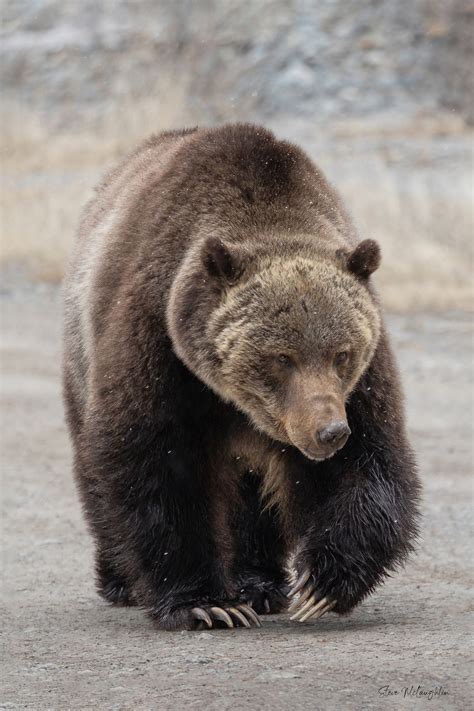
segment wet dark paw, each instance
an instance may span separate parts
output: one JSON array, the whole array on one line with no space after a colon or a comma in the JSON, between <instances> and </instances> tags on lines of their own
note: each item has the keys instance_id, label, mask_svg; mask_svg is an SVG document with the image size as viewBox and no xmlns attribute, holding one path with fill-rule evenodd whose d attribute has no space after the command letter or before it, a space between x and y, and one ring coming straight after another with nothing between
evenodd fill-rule
<instances>
[{"instance_id":1,"label":"wet dark paw","mask_svg":"<svg viewBox=\"0 0 474 711\"><path fill-rule=\"evenodd\" d=\"M287 595L289 590L289 586L282 582L277 582L273 580L267 580L253 577L249 580L246 580L239 589L239 597L244 600L259 614L277 614L287 610L289 602Z\"/></svg>"},{"instance_id":2,"label":"wet dark paw","mask_svg":"<svg viewBox=\"0 0 474 711\"><path fill-rule=\"evenodd\" d=\"M152 610L150 614L159 628L166 630L175 630L232 629L238 627L249 628L262 626L258 616L252 608L245 604L240 603L234 605L227 603L212 605L207 603L185 607L181 607L171 612L166 612L159 610Z\"/></svg>"}]
</instances>

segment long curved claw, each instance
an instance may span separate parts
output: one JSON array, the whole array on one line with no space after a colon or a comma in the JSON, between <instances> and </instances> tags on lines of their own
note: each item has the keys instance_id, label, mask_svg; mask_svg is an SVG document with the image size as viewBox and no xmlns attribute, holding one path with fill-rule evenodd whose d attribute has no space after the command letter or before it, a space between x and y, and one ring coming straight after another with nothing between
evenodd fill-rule
<instances>
[{"instance_id":1,"label":"long curved claw","mask_svg":"<svg viewBox=\"0 0 474 711\"><path fill-rule=\"evenodd\" d=\"M199 620L204 622L209 629L211 629L213 625L212 620L208 613L204 609L199 607L196 607L191 610L191 612L195 619Z\"/></svg>"},{"instance_id":2,"label":"long curved claw","mask_svg":"<svg viewBox=\"0 0 474 711\"><path fill-rule=\"evenodd\" d=\"M254 623L256 627L261 627L262 625L258 616L252 608L243 603L236 606L239 611L240 611L249 619Z\"/></svg>"},{"instance_id":3,"label":"long curved claw","mask_svg":"<svg viewBox=\"0 0 474 711\"><path fill-rule=\"evenodd\" d=\"M313 595L303 608L296 613L290 620L295 620L301 623L306 621L312 618L317 620L336 606L337 601L326 597L316 602L316 597ZM311 602L313 604L307 604Z\"/></svg>"},{"instance_id":4,"label":"long curved claw","mask_svg":"<svg viewBox=\"0 0 474 711\"><path fill-rule=\"evenodd\" d=\"M252 627L250 623L244 615L244 614L234 607L229 607L231 608L227 608L227 610L230 614L232 616L243 626L247 628L248 628Z\"/></svg>"},{"instance_id":5,"label":"long curved claw","mask_svg":"<svg viewBox=\"0 0 474 711\"><path fill-rule=\"evenodd\" d=\"M208 611L201 607L195 607L191 609L191 614L197 621L196 629L215 628L217 622L222 622L229 628L239 627L251 628L252 626L261 627L261 623L258 616L252 608L243 603L238 605L224 608L217 606L210 607Z\"/></svg>"},{"instance_id":6,"label":"long curved claw","mask_svg":"<svg viewBox=\"0 0 474 711\"><path fill-rule=\"evenodd\" d=\"M311 571L304 571L297 580L293 587L289 590L288 595L289 598L293 597L296 593L300 591L307 582L311 575Z\"/></svg>"},{"instance_id":7,"label":"long curved claw","mask_svg":"<svg viewBox=\"0 0 474 711\"><path fill-rule=\"evenodd\" d=\"M268 614L269 614L271 610L269 601L267 597L265 597L264 601L263 605L264 604L265 613Z\"/></svg>"},{"instance_id":8,"label":"long curved claw","mask_svg":"<svg viewBox=\"0 0 474 711\"><path fill-rule=\"evenodd\" d=\"M314 588L312 584L310 584L303 588L296 599L292 601L288 609L288 612L292 612L294 611L307 600L308 597L314 592Z\"/></svg>"},{"instance_id":9,"label":"long curved claw","mask_svg":"<svg viewBox=\"0 0 474 711\"><path fill-rule=\"evenodd\" d=\"M303 622L311 618L315 620L321 618L325 614L331 610L335 606L337 601L332 601L327 604L322 608L317 611L313 610L305 615L306 616L299 621Z\"/></svg>"},{"instance_id":10,"label":"long curved claw","mask_svg":"<svg viewBox=\"0 0 474 711\"><path fill-rule=\"evenodd\" d=\"M317 600L316 594L313 592L310 597L306 600L302 606L297 609L295 613L291 616L290 620L297 620L309 610L313 607Z\"/></svg>"},{"instance_id":11,"label":"long curved claw","mask_svg":"<svg viewBox=\"0 0 474 711\"><path fill-rule=\"evenodd\" d=\"M223 622L230 628L234 627L232 620L228 613L223 609L219 607L211 607L210 612L215 619Z\"/></svg>"},{"instance_id":12,"label":"long curved claw","mask_svg":"<svg viewBox=\"0 0 474 711\"><path fill-rule=\"evenodd\" d=\"M327 597L325 597L318 601L316 597L312 596L313 601L311 605L306 605L305 608L300 610L296 617L300 621L304 621L320 610L320 609L325 607L330 601Z\"/></svg>"}]
</instances>

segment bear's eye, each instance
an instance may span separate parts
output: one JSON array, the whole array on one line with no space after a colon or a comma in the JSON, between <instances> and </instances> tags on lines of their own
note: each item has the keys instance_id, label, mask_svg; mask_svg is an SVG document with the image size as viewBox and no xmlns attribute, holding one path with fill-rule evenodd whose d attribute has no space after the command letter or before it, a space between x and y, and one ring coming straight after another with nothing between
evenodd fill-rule
<instances>
[{"instance_id":1,"label":"bear's eye","mask_svg":"<svg viewBox=\"0 0 474 711\"><path fill-rule=\"evenodd\" d=\"M293 365L293 361L291 357L287 354L283 353L279 353L277 356L277 361L282 365L286 367L290 367Z\"/></svg>"},{"instance_id":2,"label":"bear's eye","mask_svg":"<svg viewBox=\"0 0 474 711\"><path fill-rule=\"evenodd\" d=\"M347 351L341 351L336 355L335 360L335 365L336 367L340 367L348 363L349 357L349 352Z\"/></svg>"}]
</instances>

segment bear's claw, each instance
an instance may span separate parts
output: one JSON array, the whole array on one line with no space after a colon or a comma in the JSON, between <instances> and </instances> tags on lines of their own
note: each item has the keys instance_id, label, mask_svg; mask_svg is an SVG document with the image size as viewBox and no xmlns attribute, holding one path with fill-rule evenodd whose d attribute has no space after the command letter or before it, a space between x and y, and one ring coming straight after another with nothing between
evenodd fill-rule
<instances>
[{"instance_id":1,"label":"bear's claw","mask_svg":"<svg viewBox=\"0 0 474 711\"><path fill-rule=\"evenodd\" d=\"M292 602L289 608L289 612L294 612L290 618L293 621L304 622L311 618L318 619L335 607L337 601L327 597L320 598L316 592L313 577L309 572L305 571L298 580L290 591L289 598L298 593L297 599Z\"/></svg>"},{"instance_id":2,"label":"bear's claw","mask_svg":"<svg viewBox=\"0 0 474 711\"><path fill-rule=\"evenodd\" d=\"M307 582L311 576L311 573L308 571L304 571L297 580L293 587L289 590L288 595L290 598L300 591Z\"/></svg>"},{"instance_id":3,"label":"bear's claw","mask_svg":"<svg viewBox=\"0 0 474 711\"><path fill-rule=\"evenodd\" d=\"M202 608L196 607L191 610L193 617L198 620L202 621L206 624L208 628L212 628L212 620L208 613Z\"/></svg>"},{"instance_id":4,"label":"bear's claw","mask_svg":"<svg viewBox=\"0 0 474 711\"><path fill-rule=\"evenodd\" d=\"M237 607L249 617L254 622L255 626L260 627L262 626L261 622L258 615L257 614L249 605L243 603L237 606Z\"/></svg>"},{"instance_id":5,"label":"bear's claw","mask_svg":"<svg viewBox=\"0 0 474 711\"><path fill-rule=\"evenodd\" d=\"M201 607L196 607L191 610L192 615L200 624L204 623L208 629L215 627L215 622L222 622L229 628L234 628L234 626L239 626L249 628L253 626L257 627L261 627L261 623L257 614L248 605L240 604L234 607L229 606L224 609L218 606L210 607L208 611Z\"/></svg>"}]
</instances>

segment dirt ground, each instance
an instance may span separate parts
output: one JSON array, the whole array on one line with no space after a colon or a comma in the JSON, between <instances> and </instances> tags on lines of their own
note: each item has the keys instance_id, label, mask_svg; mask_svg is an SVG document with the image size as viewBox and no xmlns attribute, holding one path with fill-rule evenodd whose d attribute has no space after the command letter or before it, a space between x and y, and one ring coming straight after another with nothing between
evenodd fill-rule
<instances>
[{"instance_id":1,"label":"dirt ground","mask_svg":"<svg viewBox=\"0 0 474 711\"><path fill-rule=\"evenodd\" d=\"M85 529L71 475L71 461L60 399L60 341L59 296L57 290L32 290L5 293L2 298L2 392L4 400L2 435L4 576L2 624L6 638L0 708L7 709L260 709L372 709L415 708L467 709L471 706L469 594L472 540L468 539L471 520L472 420L472 321L464 314L392 316L388 319L404 376L411 436L418 454L424 486L423 538L418 552L402 573L398 574L348 618L327 617L304 625L291 623L285 615L266 618L262 629L201 632L163 633L155 631L140 611L109 608L95 595L92 574L92 545Z\"/></svg>"}]
</instances>

